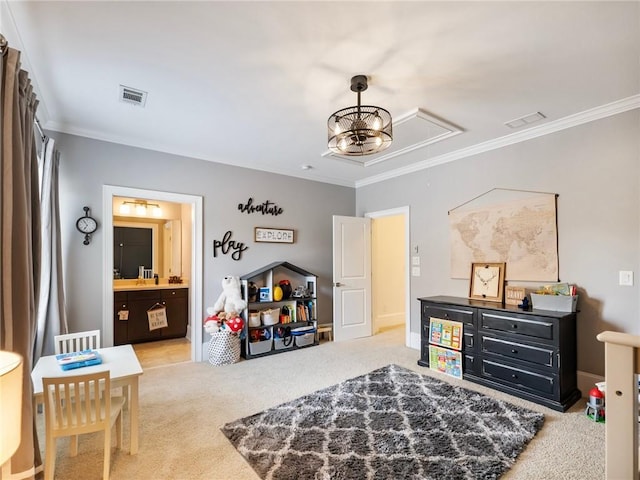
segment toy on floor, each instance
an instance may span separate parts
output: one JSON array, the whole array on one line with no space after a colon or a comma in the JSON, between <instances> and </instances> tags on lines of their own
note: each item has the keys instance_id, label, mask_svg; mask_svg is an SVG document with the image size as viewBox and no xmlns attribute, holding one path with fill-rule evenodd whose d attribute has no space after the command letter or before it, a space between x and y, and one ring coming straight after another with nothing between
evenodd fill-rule
<instances>
[{"instance_id":1,"label":"toy on floor","mask_svg":"<svg viewBox=\"0 0 640 480\"><path fill-rule=\"evenodd\" d=\"M595 387L590 390L589 395L589 401L587 404L585 412L587 416L597 422L605 422L605 402L604 395L602 391L596 387Z\"/></svg>"}]
</instances>

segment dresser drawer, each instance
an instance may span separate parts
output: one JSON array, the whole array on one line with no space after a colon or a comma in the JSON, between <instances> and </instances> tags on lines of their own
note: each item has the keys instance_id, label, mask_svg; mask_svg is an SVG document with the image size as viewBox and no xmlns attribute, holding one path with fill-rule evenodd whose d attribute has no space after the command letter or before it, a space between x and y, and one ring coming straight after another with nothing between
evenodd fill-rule
<instances>
[{"instance_id":1,"label":"dresser drawer","mask_svg":"<svg viewBox=\"0 0 640 480\"><path fill-rule=\"evenodd\" d=\"M480 311L480 328L523 335L548 340L554 340L554 323L551 321L545 321L541 319L529 319L512 316L503 315L488 311Z\"/></svg>"},{"instance_id":2,"label":"dresser drawer","mask_svg":"<svg viewBox=\"0 0 640 480\"><path fill-rule=\"evenodd\" d=\"M547 367L553 367L554 349L543 348L512 342L497 338L482 335L482 352L497 354Z\"/></svg>"},{"instance_id":3,"label":"dresser drawer","mask_svg":"<svg viewBox=\"0 0 640 480\"><path fill-rule=\"evenodd\" d=\"M473 310L460 307L442 308L434 307L430 305L423 305L422 312L422 319L427 322L427 327L428 329L429 318L434 317L440 319L461 322L469 325L473 325Z\"/></svg>"},{"instance_id":4,"label":"dresser drawer","mask_svg":"<svg viewBox=\"0 0 640 480\"><path fill-rule=\"evenodd\" d=\"M482 372L485 377L499 379L504 383L506 382L512 385L546 395L553 395L555 388L555 378L550 375L544 375L510 366L497 363L484 359L482 362Z\"/></svg>"},{"instance_id":5,"label":"dresser drawer","mask_svg":"<svg viewBox=\"0 0 640 480\"><path fill-rule=\"evenodd\" d=\"M473 355L463 354L463 374L476 374L476 365L477 361L475 356Z\"/></svg>"}]
</instances>

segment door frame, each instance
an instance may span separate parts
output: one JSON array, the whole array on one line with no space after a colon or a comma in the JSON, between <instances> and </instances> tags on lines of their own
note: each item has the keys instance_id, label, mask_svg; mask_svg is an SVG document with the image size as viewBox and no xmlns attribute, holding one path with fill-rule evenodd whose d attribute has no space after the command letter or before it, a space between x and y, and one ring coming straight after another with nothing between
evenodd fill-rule
<instances>
[{"instance_id":1,"label":"door frame","mask_svg":"<svg viewBox=\"0 0 640 480\"><path fill-rule=\"evenodd\" d=\"M405 346L412 348L411 335L411 305L410 296L411 292L410 273L411 269L410 260L410 206L389 209L365 213L364 216L372 219L390 216L403 215L405 222ZM372 276L374 270L372 261Z\"/></svg>"},{"instance_id":2,"label":"door frame","mask_svg":"<svg viewBox=\"0 0 640 480\"><path fill-rule=\"evenodd\" d=\"M199 196L108 185L103 185L103 223L104 231L103 254L103 301L102 340L104 346L113 346L113 321L114 315L113 304L113 197L117 196L150 199L191 205L192 222L191 227L191 276L189 286L189 321L188 334L191 344L191 360L195 362L202 359L202 321L203 249L203 198Z\"/></svg>"}]
</instances>

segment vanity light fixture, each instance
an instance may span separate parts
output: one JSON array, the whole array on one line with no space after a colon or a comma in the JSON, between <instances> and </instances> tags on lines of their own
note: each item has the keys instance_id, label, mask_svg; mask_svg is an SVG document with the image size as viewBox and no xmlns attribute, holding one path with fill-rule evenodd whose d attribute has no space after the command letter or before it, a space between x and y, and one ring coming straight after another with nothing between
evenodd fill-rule
<instances>
[{"instance_id":1,"label":"vanity light fixture","mask_svg":"<svg viewBox=\"0 0 640 480\"><path fill-rule=\"evenodd\" d=\"M131 206L133 206L135 214L139 216L146 216L148 207L151 207L153 216L158 217L162 216L162 211L161 207L157 204L153 203L149 203L144 200L136 200L134 201L125 201L120 205L119 210L119 214L127 215L131 213Z\"/></svg>"},{"instance_id":2,"label":"vanity light fixture","mask_svg":"<svg viewBox=\"0 0 640 480\"><path fill-rule=\"evenodd\" d=\"M386 109L375 106L361 105L361 93L368 88L366 75L358 75L351 78L351 90L357 93L357 105L339 110L332 114L328 120L328 147L333 154L348 156L360 156L378 153L389 147L392 141L392 117Z\"/></svg>"}]
</instances>

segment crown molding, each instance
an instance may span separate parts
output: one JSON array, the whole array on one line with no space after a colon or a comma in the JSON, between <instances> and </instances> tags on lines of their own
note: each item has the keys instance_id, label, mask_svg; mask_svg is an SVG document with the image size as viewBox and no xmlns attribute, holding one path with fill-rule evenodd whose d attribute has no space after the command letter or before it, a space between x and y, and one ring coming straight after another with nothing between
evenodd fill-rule
<instances>
[{"instance_id":1,"label":"crown molding","mask_svg":"<svg viewBox=\"0 0 640 480\"><path fill-rule=\"evenodd\" d=\"M163 145L156 144L152 145L147 143L135 141L125 137L112 135L105 135L99 132L91 130L74 128L62 123L49 121L43 128L48 130L57 132L109 143L113 143L117 145L153 151L174 156L217 163L230 166L274 174L283 175L282 171L276 168L255 167L251 167L228 161L224 159L214 158L210 155L194 151L178 151ZM352 188L356 188L353 181L329 176L319 175L314 171L313 176L308 174L293 172L289 172L285 175L304 180Z\"/></svg>"},{"instance_id":2,"label":"crown molding","mask_svg":"<svg viewBox=\"0 0 640 480\"><path fill-rule=\"evenodd\" d=\"M553 121L518 132L474 145L418 162L408 166L356 181L354 186L357 188L377 183L426 169L472 156L482 153L550 134L635 109L640 108L640 94L638 94Z\"/></svg>"}]
</instances>

